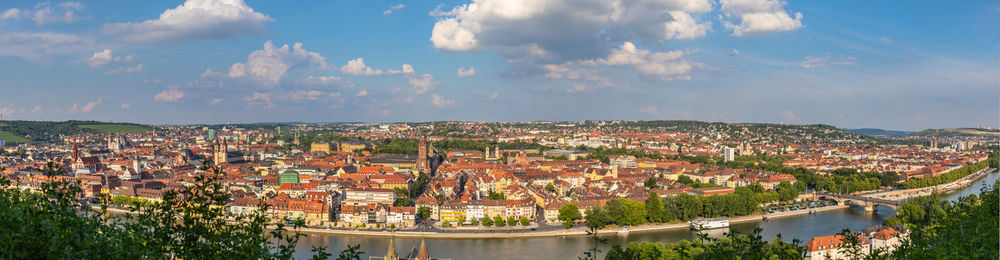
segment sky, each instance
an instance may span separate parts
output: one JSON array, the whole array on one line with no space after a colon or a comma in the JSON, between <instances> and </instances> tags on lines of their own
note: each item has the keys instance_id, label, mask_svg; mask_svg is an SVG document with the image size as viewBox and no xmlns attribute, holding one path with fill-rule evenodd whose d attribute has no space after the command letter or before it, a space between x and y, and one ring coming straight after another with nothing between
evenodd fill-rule
<instances>
[{"instance_id":1,"label":"sky","mask_svg":"<svg viewBox=\"0 0 1000 260\"><path fill-rule=\"evenodd\" d=\"M438 1L360 0L308 1L218 0L155 1L116 0L52 2L9 0L0 2L0 112L5 120L92 120L162 124L269 122L406 122L448 120L477 121L680 120L805 124L824 123L846 128L869 127L902 130L1000 125L1000 3L993 1L832 1L730 0L486 0Z\"/></svg>"}]
</instances>

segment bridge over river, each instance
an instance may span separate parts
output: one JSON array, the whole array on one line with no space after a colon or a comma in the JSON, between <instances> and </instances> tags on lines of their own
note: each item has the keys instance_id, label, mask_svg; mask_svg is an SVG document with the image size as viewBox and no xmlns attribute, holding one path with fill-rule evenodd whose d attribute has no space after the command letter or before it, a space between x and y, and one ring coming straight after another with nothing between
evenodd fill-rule
<instances>
[{"instance_id":1,"label":"bridge over river","mask_svg":"<svg viewBox=\"0 0 1000 260\"><path fill-rule=\"evenodd\" d=\"M855 205L862 206L866 212L874 212L877 208L877 206L882 205L889 207L895 210L899 207L906 203L910 199L897 200L893 200L874 197L856 195L842 194L837 194L825 192L816 192L811 195L817 199L827 199L836 201L840 204L845 205Z\"/></svg>"}]
</instances>

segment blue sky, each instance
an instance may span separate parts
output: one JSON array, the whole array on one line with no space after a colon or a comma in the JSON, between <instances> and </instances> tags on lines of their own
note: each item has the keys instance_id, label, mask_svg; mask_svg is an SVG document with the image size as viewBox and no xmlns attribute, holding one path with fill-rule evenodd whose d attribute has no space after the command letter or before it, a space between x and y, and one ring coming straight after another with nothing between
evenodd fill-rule
<instances>
[{"instance_id":1,"label":"blue sky","mask_svg":"<svg viewBox=\"0 0 1000 260\"><path fill-rule=\"evenodd\" d=\"M637 1L556 0L372 1L288 1L224 0L149 1L106 0L73 2L3 1L0 5L0 111L5 119L42 120L87 119L161 124L284 121L328 122L345 121L385 122L447 120L490 121L620 119L684 119L731 122L824 123L848 128L869 127L909 130L932 128L1000 125L1000 4L993 1L904 1L653 0Z\"/></svg>"}]
</instances>

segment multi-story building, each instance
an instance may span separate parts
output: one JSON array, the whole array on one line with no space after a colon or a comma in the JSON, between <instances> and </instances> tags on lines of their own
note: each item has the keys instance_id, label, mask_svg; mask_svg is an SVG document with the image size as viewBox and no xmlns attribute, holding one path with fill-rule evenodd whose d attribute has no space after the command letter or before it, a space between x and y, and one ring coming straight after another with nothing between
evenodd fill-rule
<instances>
[{"instance_id":1,"label":"multi-story building","mask_svg":"<svg viewBox=\"0 0 1000 260\"><path fill-rule=\"evenodd\" d=\"M441 205L440 210L440 221L455 224L459 223L460 220L464 221L467 215L466 210L466 203L461 202L457 201L449 201Z\"/></svg>"},{"instance_id":2,"label":"multi-story building","mask_svg":"<svg viewBox=\"0 0 1000 260\"><path fill-rule=\"evenodd\" d=\"M395 200L395 191L390 189L364 188L355 188L353 189L348 189L343 191L344 195L344 203L359 204L392 204Z\"/></svg>"},{"instance_id":3,"label":"multi-story building","mask_svg":"<svg viewBox=\"0 0 1000 260\"><path fill-rule=\"evenodd\" d=\"M310 146L310 152L315 153L320 153L320 152L329 154L331 151L331 144L329 143L322 142L318 142L316 143L312 143Z\"/></svg>"}]
</instances>

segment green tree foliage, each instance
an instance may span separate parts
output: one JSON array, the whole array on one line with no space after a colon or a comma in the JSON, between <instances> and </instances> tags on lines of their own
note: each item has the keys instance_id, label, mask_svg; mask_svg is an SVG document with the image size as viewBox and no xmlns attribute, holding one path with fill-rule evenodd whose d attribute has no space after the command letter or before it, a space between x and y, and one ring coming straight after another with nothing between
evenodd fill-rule
<instances>
[{"instance_id":1,"label":"green tree foliage","mask_svg":"<svg viewBox=\"0 0 1000 260\"><path fill-rule=\"evenodd\" d=\"M700 217L712 217L749 215L759 211L759 205L761 201L776 201L778 197L778 192L769 192L755 193L753 187L739 187L735 193L728 194L696 197L686 193L682 193L676 196L668 196L661 199L652 191L646 201L634 201L618 198L608 201L604 206L594 207L588 210L586 219L588 227L602 228L607 225L640 225L648 222L655 223L664 223L676 220L686 221Z\"/></svg>"},{"instance_id":2,"label":"green tree foliage","mask_svg":"<svg viewBox=\"0 0 1000 260\"><path fill-rule=\"evenodd\" d=\"M929 196L917 197L910 200L897 209L897 214L887 219L885 225L893 225L900 223L911 225L924 225L937 224L936 221L944 217L951 206L951 203L943 199L939 194L936 193Z\"/></svg>"},{"instance_id":3,"label":"green tree foliage","mask_svg":"<svg viewBox=\"0 0 1000 260\"><path fill-rule=\"evenodd\" d=\"M501 193L493 192L495 191L490 190L488 194L487 198L491 200L506 200L506 198L505 194Z\"/></svg>"},{"instance_id":4,"label":"green tree foliage","mask_svg":"<svg viewBox=\"0 0 1000 260\"><path fill-rule=\"evenodd\" d=\"M703 211L702 202L698 198L692 195L685 193L681 193L673 200L676 202L677 214L678 218L684 221L691 220L697 217Z\"/></svg>"},{"instance_id":5,"label":"green tree foliage","mask_svg":"<svg viewBox=\"0 0 1000 260\"><path fill-rule=\"evenodd\" d=\"M399 188L394 188L396 199L393 204L394 206L398 207L413 206L414 204L413 200L410 197L410 192L405 189Z\"/></svg>"},{"instance_id":6,"label":"green tree foliage","mask_svg":"<svg viewBox=\"0 0 1000 260\"><path fill-rule=\"evenodd\" d=\"M493 220L493 224L497 227L504 227L505 225L505 221L502 216L498 215L496 216L495 216Z\"/></svg>"},{"instance_id":7,"label":"green tree foliage","mask_svg":"<svg viewBox=\"0 0 1000 260\"><path fill-rule=\"evenodd\" d=\"M559 207L559 212L558 219L564 222L564 225L567 229L571 227L574 221L582 218L581 214L578 208L575 204L566 204Z\"/></svg>"},{"instance_id":8,"label":"green tree foliage","mask_svg":"<svg viewBox=\"0 0 1000 260\"><path fill-rule=\"evenodd\" d=\"M915 217L904 219L905 224L911 228L910 234L893 253L892 258L903 259L1000 259L1000 250L997 246L1000 242L1000 193L997 181L992 188L982 188L981 197L972 195L959 199L956 203L946 202L943 208L943 214L932 213L919 218ZM914 210L915 208L901 209L905 215L907 210ZM909 219L920 220L914 223Z\"/></svg>"},{"instance_id":9,"label":"green tree foliage","mask_svg":"<svg viewBox=\"0 0 1000 260\"><path fill-rule=\"evenodd\" d=\"M629 259L802 259L802 250L797 240L787 243L779 237L770 242L763 240L760 234L761 228L756 228L752 233L748 234L727 233L725 237L717 239L705 238L706 241L689 241L685 240L675 243L645 242L631 242L624 247L616 245L609 250L605 258L610 260Z\"/></svg>"},{"instance_id":10,"label":"green tree foliage","mask_svg":"<svg viewBox=\"0 0 1000 260\"><path fill-rule=\"evenodd\" d=\"M788 201L793 200L798 197L799 190L795 187L788 181L781 181L775 189L777 192L781 201Z\"/></svg>"},{"instance_id":11,"label":"green tree foliage","mask_svg":"<svg viewBox=\"0 0 1000 260\"><path fill-rule=\"evenodd\" d=\"M266 204L250 214L237 216L234 223L226 220L224 206L229 197L213 175L196 176L194 185L179 191L167 191L161 201L133 205L129 215L108 215L105 207L98 211L76 200L81 192L76 182L55 182L43 184L40 193L19 189L9 180L0 176L0 256L10 259L41 258L53 259L220 259L227 258L250 259L290 259L300 236L286 230L282 223L269 231ZM52 177L62 171L50 163L45 172ZM324 248L313 248L318 256L328 256ZM296 229L302 225L302 221L294 221Z\"/></svg>"},{"instance_id":12,"label":"green tree foliage","mask_svg":"<svg viewBox=\"0 0 1000 260\"><path fill-rule=\"evenodd\" d=\"M420 220L424 220L429 219L431 215L431 211L429 207L423 206L422 206L417 209L417 213L416 217Z\"/></svg>"},{"instance_id":13,"label":"green tree foliage","mask_svg":"<svg viewBox=\"0 0 1000 260\"><path fill-rule=\"evenodd\" d=\"M547 184L546 183L545 189L549 191L550 192L555 192L556 190L553 184L551 182Z\"/></svg>"},{"instance_id":14,"label":"green tree foliage","mask_svg":"<svg viewBox=\"0 0 1000 260\"><path fill-rule=\"evenodd\" d=\"M593 230L597 230L603 228L611 223L611 218L604 206L598 205L586 210L586 224L589 229Z\"/></svg>"},{"instance_id":15,"label":"green tree foliage","mask_svg":"<svg viewBox=\"0 0 1000 260\"><path fill-rule=\"evenodd\" d=\"M646 206L647 214L649 222L660 223L669 221L666 217L666 210L664 206L664 202L660 198L655 192L650 192L648 199L646 201Z\"/></svg>"},{"instance_id":16,"label":"green tree foliage","mask_svg":"<svg viewBox=\"0 0 1000 260\"><path fill-rule=\"evenodd\" d=\"M481 221L482 225L488 227L493 225L493 221L492 218L488 217L485 217L481 219Z\"/></svg>"},{"instance_id":17,"label":"green tree foliage","mask_svg":"<svg viewBox=\"0 0 1000 260\"><path fill-rule=\"evenodd\" d=\"M657 185L657 181L656 181L655 177L650 177L644 182L644 186L647 188L654 189L658 189L659 187L659 185Z\"/></svg>"},{"instance_id":18,"label":"green tree foliage","mask_svg":"<svg viewBox=\"0 0 1000 260\"><path fill-rule=\"evenodd\" d=\"M613 224L622 225L638 225L646 223L647 219L646 205L641 202L631 201L619 198L618 198L607 201L606 208Z\"/></svg>"},{"instance_id":19,"label":"green tree foliage","mask_svg":"<svg viewBox=\"0 0 1000 260\"><path fill-rule=\"evenodd\" d=\"M902 187L907 189L916 188L928 187L947 183L955 181L970 174L974 173L987 168L992 160L996 160L996 155L994 152L989 160L986 160L972 164L969 164L940 175L930 178L913 178L903 183Z\"/></svg>"},{"instance_id":20,"label":"green tree foliage","mask_svg":"<svg viewBox=\"0 0 1000 260\"><path fill-rule=\"evenodd\" d=\"M514 226L518 225L518 219L514 216L509 216L507 219L507 225L510 226Z\"/></svg>"},{"instance_id":21,"label":"green tree foliage","mask_svg":"<svg viewBox=\"0 0 1000 260\"><path fill-rule=\"evenodd\" d=\"M61 142L61 136L75 135L82 133L108 133L131 132L145 132L154 129L153 127L135 124L119 123L109 123L94 121L77 121L72 120L62 122L40 121L0 121L0 132L6 132L18 139L7 138L10 145L27 141L40 141Z\"/></svg>"},{"instance_id":22,"label":"green tree foliage","mask_svg":"<svg viewBox=\"0 0 1000 260\"><path fill-rule=\"evenodd\" d=\"M530 221L527 217L521 216L519 220L520 224L523 226L528 226L530 225Z\"/></svg>"}]
</instances>

